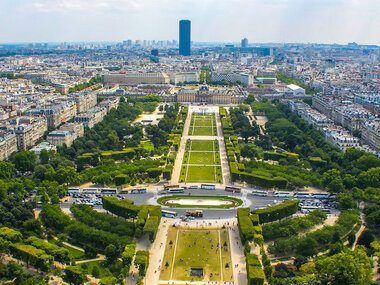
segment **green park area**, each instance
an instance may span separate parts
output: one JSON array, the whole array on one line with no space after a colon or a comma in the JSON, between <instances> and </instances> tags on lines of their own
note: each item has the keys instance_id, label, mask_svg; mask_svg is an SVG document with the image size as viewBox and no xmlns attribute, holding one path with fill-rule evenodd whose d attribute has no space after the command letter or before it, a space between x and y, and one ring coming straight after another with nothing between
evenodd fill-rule
<instances>
[{"instance_id":1,"label":"green park area","mask_svg":"<svg viewBox=\"0 0 380 285\"><path fill-rule=\"evenodd\" d=\"M221 163L220 159L219 146L218 141L214 140L188 140L186 146L186 150L184 155L180 178L180 182L217 182L221 183L223 178L222 177Z\"/></svg>"},{"instance_id":2,"label":"green park area","mask_svg":"<svg viewBox=\"0 0 380 285\"><path fill-rule=\"evenodd\" d=\"M186 281L221 282L229 282L233 281L233 273L230 248L230 244L228 230L224 229L181 229L173 227L169 229L163 261L161 267L160 280ZM199 272L203 272L202 276L192 276L193 269Z\"/></svg>"},{"instance_id":3,"label":"green park area","mask_svg":"<svg viewBox=\"0 0 380 285\"><path fill-rule=\"evenodd\" d=\"M189 135L196 136L216 136L217 134L216 122L215 118L215 114L199 115L201 114L194 114L192 115L191 124L189 130Z\"/></svg>"}]
</instances>

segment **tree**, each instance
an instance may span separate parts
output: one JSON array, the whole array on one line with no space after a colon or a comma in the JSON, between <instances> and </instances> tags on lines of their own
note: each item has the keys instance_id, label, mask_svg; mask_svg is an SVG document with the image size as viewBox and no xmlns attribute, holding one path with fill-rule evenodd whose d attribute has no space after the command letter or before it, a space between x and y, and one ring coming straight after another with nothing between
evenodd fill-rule
<instances>
[{"instance_id":1,"label":"tree","mask_svg":"<svg viewBox=\"0 0 380 285\"><path fill-rule=\"evenodd\" d=\"M370 248L370 244L375 240L374 236L370 230L364 230L360 236L357 241L357 244L362 245L363 245L367 248Z\"/></svg>"},{"instance_id":2,"label":"tree","mask_svg":"<svg viewBox=\"0 0 380 285\"><path fill-rule=\"evenodd\" d=\"M98 278L99 278L100 274L100 270L98 266L99 265L95 265L92 269L91 273L93 277Z\"/></svg>"},{"instance_id":3,"label":"tree","mask_svg":"<svg viewBox=\"0 0 380 285\"><path fill-rule=\"evenodd\" d=\"M316 279L322 284L337 285L348 284L363 285L372 284L372 269L370 260L366 254L365 250L361 247L359 247L354 251L348 250L329 257L318 259L315 263L315 267L317 272Z\"/></svg>"},{"instance_id":4,"label":"tree","mask_svg":"<svg viewBox=\"0 0 380 285\"><path fill-rule=\"evenodd\" d=\"M49 160L49 153L46 149L42 149L40 153L40 157L39 158L41 163L44 164L48 164Z\"/></svg>"},{"instance_id":5,"label":"tree","mask_svg":"<svg viewBox=\"0 0 380 285\"><path fill-rule=\"evenodd\" d=\"M104 253L106 257L107 262L108 264L112 264L116 261L118 257L118 253L114 244L110 244L105 248L105 252Z\"/></svg>"},{"instance_id":6,"label":"tree","mask_svg":"<svg viewBox=\"0 0 380 285\"><path fill-rule=\"evenodd\" d=\"M67 266L65 269L65 274L63 278L63 280L70 284L75 285L79 285L84 284L87 280L87 278L85 274L81 268L76 266Z\"/></svg>"},{"instance_id":7,"label":"tree","mask_svg":"<svg viewBox=\"0 0 380 285\"><path fill-rule=\"evenodd\" d=\"M15 165L9 162L1 161L0 162L0 179L9 179L13 177L15 173Z\"/></svg>"},{"instance_id":8,"label":"tree","mask_svg":"<svg viewBox=\"0 0 380 285\"><path fill-rule=\"evenodd\" d=\"M36 165L36 156L34 152L28 151L23 151L12 154L12 155L10 159L15 166L18 171L24 172L29 171L33 171Z\"/></svg>"},{"instance_id":9,"label":"tree","mask_svg":"<svg viewBox=\"0 0 380 285\"><path fill-rule=\"evenodd\" d=\"M302 238L299 242L296 249L297 254L299 254L306 257L315 255L317 251L316 247L317 249L318 244L315 239L314 239L310 237L304 237L306 238Z\"/></svg>"}]
</instances>

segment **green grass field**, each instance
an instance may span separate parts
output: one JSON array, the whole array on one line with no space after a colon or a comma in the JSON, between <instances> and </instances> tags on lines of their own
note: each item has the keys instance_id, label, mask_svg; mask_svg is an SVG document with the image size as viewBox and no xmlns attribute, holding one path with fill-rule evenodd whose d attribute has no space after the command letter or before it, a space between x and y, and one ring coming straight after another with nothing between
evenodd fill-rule
<instances>
[{"instance_id":1,"label":"green grass field","mask_svg":"<svg viewBox=\"0 0 380 285\"><path fill-rule=\"evenodd\" d=\"M193 151L188 154L189 156L189 164L201 164L212 165L216 164L216 156L214 152L193 152Z\"/></svg>"},{"instance_id":2,"label":"green grass field","mask_svg":"<svg viewBox=\"0 0 380 285\"><path fill-rule=\"evenodd\" d=\"M218 142L217 141L207 140L189 140L188 143L192 151L214 151L216 150L218 146Z\"/></svg>"},{"instance_id":3,"label":"green grass field","mask_svg":"<svg viewBox=\"0 0 380 285\"><path fill-rule=\"evenodd\" d=\"M160 280L170 280L191 281L191 280L208 282L209 281L229 282L233 281L233 274L229 238L228 231L223 229L187 229L169 228L165 251L163 261L161 267ZM190 276L190 268L203 268L204 276L200 277Z\"/></svg>"},{"instance_id":4,"label":"green grass field","mask_svg":"<svg viewBox=\"0 0 380 285\"><path fill-rule=\"evenodd\" d=\"M205 115L193 114L192 117L190 126L189 131L189 135L200 136L213 136L217 135L216 123L215 116L214 114L209 115Z\"/></svg>"},{"instance_id":5,"label":"green grass field","mask_svg":"<svg viewBox=\"0 0 380 285\"><path fill-rule=\"evenodd\" d=\"M222 183L223 179L220 165L221 163L218 141L208 140L187 140L186 151L184 155L182 167L180 177L180 182L215 182Z\"/></svg>"}]
</instances>

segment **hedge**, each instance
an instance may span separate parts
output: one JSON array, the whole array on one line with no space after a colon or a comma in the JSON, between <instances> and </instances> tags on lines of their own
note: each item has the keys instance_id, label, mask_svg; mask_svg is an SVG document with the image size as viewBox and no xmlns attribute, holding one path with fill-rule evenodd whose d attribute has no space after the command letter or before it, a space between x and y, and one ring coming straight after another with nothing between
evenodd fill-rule
<instances>
[{"instance_id":1,"label":"hedge","mask_svg":"<svg viewBox=\"0 0 380 285\"><path fill-rule=\"evenodd\" d=\"M150 216L146 221L146 222L143 229L143 233L148 233L149 235L149 239L152 243L153 242L156 236L158 230L159 222L158 217L156 216Z\"/></svg>"},{"instance_id":2,"label":"hedge","mask_svg":"<svg viewBox=\"0 0 380 285\"><path fill-rule=\"evenodd\" d=\"M64 248L48 242L42 239L36 238L38 237L30 236L26 241L26 243L35 247L36 248L43 250L47 253L53 256L56 261L66 264L70 262L69 253L68 249Z\"/></svg>"},{"instance_id":3,"label":"hedge","mask_svg":"<svg viewBox=\"0 0 380 285\"><path fill-rule=\"evenodd\" d=\"M299 200L287 200L282 203L278 205L260 209L254 210L253 209L252 214L257 214L261 223L265 223L274 221L279 220L286 217L291 215L297 212Z\"/></svg>"},{"instance_id":4,"label":"hedge","mask_svg":"<svg viewBox=\"0 0 380 285\"><path fill-rule=\"evenodd\" d=\"M249 217L251 220L254 226L260 225L259 224L259 215L255 214L250 215Z\"/></svg>"},{"instance_id":5,"label":"hedge","mask_svg":"<svg viewBox=\"0 0 380 285\"><path fill-rule=\"evenodd\" d=\"M145 276L147 269L149 265L149 251L145 250L140 250L136 252L135 260L134 261L134 265L138 268L140 276Z\"/></svg>"},{"instance_id":6,"label":"hedge","mask_svg":"<svg viewBox=\"0 0 380 285\"><path fill-rule=\"evenodd\" d=\"M6 227L2 227L1 229L0 227L0 237L4 238L4 239L9 241L13 243L16 243L21 241L22 239L22 234L19 232L10 228Z\"/></svg>"},{"instance_id":7,"label":"hedge","mask_svg":"<svg viewBox=\"0 0 380 285\"><path fill-rule=\"evenodd\" d=\"M261 263L257 255L253 254L247 254L246 257L246 266L247 270L248 284L251 285L262 285L264 282L265 275L263 269L262 271Z\"/></svg>"},{"instance_id":8,"label":"hedge","mask_svg":"<svg viewBox=\"0 0 380 285\"><path fill-rule=\"evenodd\" d=\"M81 222L89 226L102 230L117 234L121 236L129 236L133 237L135 233L135 224L132 222L128 222L119 218L111 216L105 213L101 213L95 210L88 205L80 204L73 204L70 209L76 219Z\"/></svg>"},{"instance_id":9,"label":"hedge","mask_svg":"<svg viewBox=\"0 0 380 285\"><path fill-rule=\"evenodd\" d=\"M127 180L127 175L123 174L118 174L120 175L115 176L114 181L115 181L115 185L118 186L120 186L126 184Z\"/></svg>"},{"instance_id":10,"label":"hedge","mask_svg":"<svg viewBox=\"0 0 380 285\"><path fill-rule=\"evenodd\" d=\"M263 187L269 188L273 188L286 189L287 185L287 181L285 178L281 177L267 177L249 173L244 172L240 172L239 175L241 181L243 181Z\"/></svg>"},{"instance_id":11,"label":"hedge","mask_svg":"<svg viewBox=\"0 0 380 285\"><path fill-rule=\"evenodd\" d=\"M258 246L262 246L264 243L264 239L262 235L260 234L254 234L254 240L255 244L260 245Z\"/></svg>"},{"instance_id":12,"label":"hedge","mask_svg":"<svg viewBox=\"0 0 380 285\"><path fill-rule=\"evenodd\" d=\"M239 230L240 234L243 244L247 241L252 241L254 237L254 227L250 218L249 217L249 208L238 208L237 210L238 222Z\"/></svg>"},{"instance_id":13,"label":"hedge","mask_svg":"<svg viewBox=\"0 0 380 285\"><path fill-rule=\"evenodd\" d=\"M140 210L140 207L135 205L133 201L128 199L120 200L115 197L107 197L103 196L102 198L103 206L104 209L118 216L126 218L133 218L137 216Z\"/></svg>"},{"instance_id":14,"label":"hedge","mask_svg":"<svg viewBox=\"0 0 380 285\"><path fill-rule=\"evenodd\" d=\"M284 154L275 152L265 152L264 155L264 160L268 160L279 161L281 159L287 157Z\"/></svg>"},{"instance_id":15,"label":"hedge","mask_svg":"<svg viewBox=\"0 0 380 285\"><path fill-rule=\"evenodd\" d=\"M33 246L29 245L21 244L15 243L17 244L11 244L10 247L10 252L11 252L13 256L26 262L28 264L26 265L31 265L40 270L47 272L50 270L50 266L53 262L53 256L46 254L44 250L38 249Z\"/></svg>"},{"instance_id":16,"label":"hedge","mask_svg":"<svg viewBox=\"0 0 380 285\"><path fill-rule=\"evenodd\" d=\"M123 265L128 267L129 268L132 263L133 257L135 254L136 249L136 245L137 244L134 243L126 245L122 254L122 259Z\"/></svg>"}]
</instances>

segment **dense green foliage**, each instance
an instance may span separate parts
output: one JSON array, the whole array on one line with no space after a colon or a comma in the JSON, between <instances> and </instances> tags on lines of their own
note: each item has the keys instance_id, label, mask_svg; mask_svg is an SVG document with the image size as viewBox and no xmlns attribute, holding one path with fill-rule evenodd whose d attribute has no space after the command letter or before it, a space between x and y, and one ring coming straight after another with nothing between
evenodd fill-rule
<instances>
[{"instance_id":1,"label":"dense green foliage","mask_svg":"<svg viewBox=\"0 0 380 285\"><path fill-rule=\"evenodd\" d=\"M102 198L103 208L108 211L118 216L126 218L133 218L137 216L140 210L140 207L135 205L133 201L128 199L122 200L117 199L116 197L109 197L103 196Z\"/></svg>"},{"instance_id":2,"label":"dense green foliage","mask_svg":"<svg viewBox=\"0 0 380 285\"><path fill-rule=\"evenodd\" d=\"M311 213L305 216L282 220L277 222L269 223L262 225L263 232L263 236L266 241L274 240L275 239L288 237L296 235L303 231L307 230L318 224L322 223L327 218L326 214L319 210L316 210Z\"/></svg>"},{"instance_id":3,"label":"dense green foliage","mask_svg":"<svg viewBox=\"0 0 380 285\"><path fill-rule=\"evenodd\" d=\"M69 210L74 214L75 219L89 226L102 230L116 234L120 236L128 236L133 237L134 235L135 226L133 222L128 222L124 220L114 217L104 213L99 212L87 205L81 204L73 204Z\"/></svg>"},{"instance_id":4,"label":"dense green foliage","mask_svg":"<svg viewBox=\"0 0 380 285\"><path fill-rule=\"evenodd\" d=\"M282 203L281 204L265 208L254 210L253 209L252 214L257 214L261 223L265 223L274 221L282 219L291 215L297 212L298 208L298 205L299 201L297 200L287 200Z\"/></svg>"},{"instance_id":5,"label":"dense green foliage","mask_svg":"<svg viewBox=\"0 0 380 285\"><path fill-rule=\"evenodd\" d=\"M268 250L270 252L279 255L285 255L296 252L301 255L307 256L311 256L316 253L318 248L326 246L333 242L334 236L337 232L341 238L349 233L355 225L360 223L359 215L358 211L354 210L346 211L341 213L335 225L331 226L327 225L321 229L307 233L301 237L296 237L282 238L275 240L273 244L269 245Z\"/></svg>"}]
</instances>

